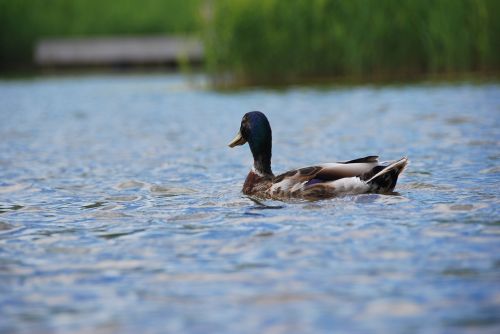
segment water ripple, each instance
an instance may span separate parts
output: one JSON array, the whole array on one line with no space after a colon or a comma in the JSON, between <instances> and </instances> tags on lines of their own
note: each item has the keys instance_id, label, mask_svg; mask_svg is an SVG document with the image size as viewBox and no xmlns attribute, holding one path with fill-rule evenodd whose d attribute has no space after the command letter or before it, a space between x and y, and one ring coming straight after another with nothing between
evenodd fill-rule
<instances>
[{"instance_id":1,"label":"water ripple","mask_svg":"<svg viewBox=\"0 0 500 334\"><path fill-rule=\"evenodd\" d=\"M0 81L0 138L0 332L146 332L241 333L278 332L496 332L500 325L500 212L498 156L500 119L493 114L500 109L500 89L497 84L415 85L375 87L298 87L280 91L257 89L221 93L191 88L181 76L110 76L96 76ZM278 173L290 168L375 154L389 160L407 154L412 161L393 194L348 196L320 201L273 201L245 197L239 191L252 163L248 147L230 150L225 146L238 127L243 112L258 108L267 113L273 127L273 169Z\"/></svg>"}]
</instances>

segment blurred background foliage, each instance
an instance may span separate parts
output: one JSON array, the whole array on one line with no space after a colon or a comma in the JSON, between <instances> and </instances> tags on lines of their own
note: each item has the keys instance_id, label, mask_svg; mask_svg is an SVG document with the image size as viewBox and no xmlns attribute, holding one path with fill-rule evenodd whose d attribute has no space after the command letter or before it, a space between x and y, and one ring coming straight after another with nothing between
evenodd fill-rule
<instances>
[{"instance_id":1,"label":"blurred background foliage","mask_svg":"<svg viewBox=\"0 0 500 334\"><path fill-rule=\"evenodd\" d=\"M230 0L127 0L113 1L91 0L0 0L0 62L4 67L13 64L30 62L35 41L44 37L115 35L197 34L204 40L207 69L215 76L232 78L245 83L287 81L311 78L355 76L364 77L417 75L424 73L458 73L462 72L497 73L500 69L500 37L500 0Z\"/></svg>"},{"instance_id":2,"label":"blurred background foliage","mask_svg":"<svg viewBox=\"0 0 500 334\"><path fill-rule=\"evenodd\" d=\"M115 1L93 0L0 0L0 63L3 67L31 62L34 46L37 40L46 37L75 37L98 36L179 34L198 32L200 28L199 11L201 0L123 0Z\"/></svg>"},{"instance_id":3,"label":"blurred background foliage","mask_svg":"<svg viewBox=\"0 0 500 334\"><path fill-rule=\"evenodd\" d=\"M500 67L500 19L500 1L496 0L295 0L268 0L257 2L250 0L215 0L214 16L208 26L207 53L209 67L216 73L230 71L243 81L292 81L298 78L332 76L404 76L413 74L473 71L498 71Z\"/></svg>"}]
</instances>

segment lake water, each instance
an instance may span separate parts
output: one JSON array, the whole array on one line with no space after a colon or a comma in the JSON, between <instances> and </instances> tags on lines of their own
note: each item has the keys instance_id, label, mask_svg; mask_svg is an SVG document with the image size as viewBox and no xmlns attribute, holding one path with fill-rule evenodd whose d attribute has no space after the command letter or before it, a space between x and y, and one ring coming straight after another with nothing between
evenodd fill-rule
<instances>
[{"instance_id":1,"label":"lake water","mask_svg":"<svg viewBox=\"0 0 500 334\"><path fill-rule=\"evenodd\" d=\"M297 87L284 90L254 89L223 93L204 89L204 77L148 75L92 75L0 81L0 332L7 333L182 333L303 333L362 332L439 333L500 333L500 85L495 83L420 84L395 86ZM226 146L238 129L243 113L259 109L267 114L273 128L273 169L276 173L316 163L351 159L374 154L387 161L407 154L412 162L399 181L395 195L356 195L314 202L254 201L241 194L241 187L252 162L248 146L230 149Z\"/></svg>"}]
</instances>

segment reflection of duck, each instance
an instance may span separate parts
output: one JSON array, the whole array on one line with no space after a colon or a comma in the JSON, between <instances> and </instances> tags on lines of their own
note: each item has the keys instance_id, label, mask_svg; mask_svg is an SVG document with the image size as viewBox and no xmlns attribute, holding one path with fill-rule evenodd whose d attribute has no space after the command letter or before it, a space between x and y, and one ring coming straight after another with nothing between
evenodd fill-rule
<instances>
[{"instance_id":1,"label":"reflection of duck","mask_svg":"<svg viewBox=\"0 0 500 334\"><path fill-rule=\"evenodd\" d=\"M345 162L328 163L292 170L276 176L272 173L271 166L272 134L271 128L267 118L262 112L254 111L243 115L239 132L229 144L230 147L242 145L248 142L254 159L254 164L245 181L243 188L244 194L268 198L288 198L292 197L312 199L326 198L344 194L379 193L385 193L393 191L399 175L407 165L408 159L404 157L387 165L378 164L378 156L370 156Z\"/></svg>"}]
</instances>

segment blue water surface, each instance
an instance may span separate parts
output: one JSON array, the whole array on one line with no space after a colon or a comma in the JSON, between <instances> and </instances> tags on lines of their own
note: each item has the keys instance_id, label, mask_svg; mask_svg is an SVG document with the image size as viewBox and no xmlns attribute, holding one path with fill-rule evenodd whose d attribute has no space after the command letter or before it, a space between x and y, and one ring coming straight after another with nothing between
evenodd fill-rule
<instances>
[{"instance_id":1,"label":"blue water surface","mask_svg":"<svg viewBox=\"0 0 500 334\"><path fill-rule=\"evenodd\" d=\"M495 83L412 84L396 86L298 87L280 90L254 88L232 92L218 92L205 88L205 78L161 75L89 75L0 81L0 333L330 333L334 332L427 333L500 333L500 85ZM368 155L380 155L383 161L408 156L412 162L399 181L395 195L366 194L313 202L255 201L241 194L242 183L252 163L248 146L229 149L227 145L237 131L243 113L259 109L267 114L273 128L273 168L276 173L317 163L352 159Z\"/></svg>"}]
</instances>

